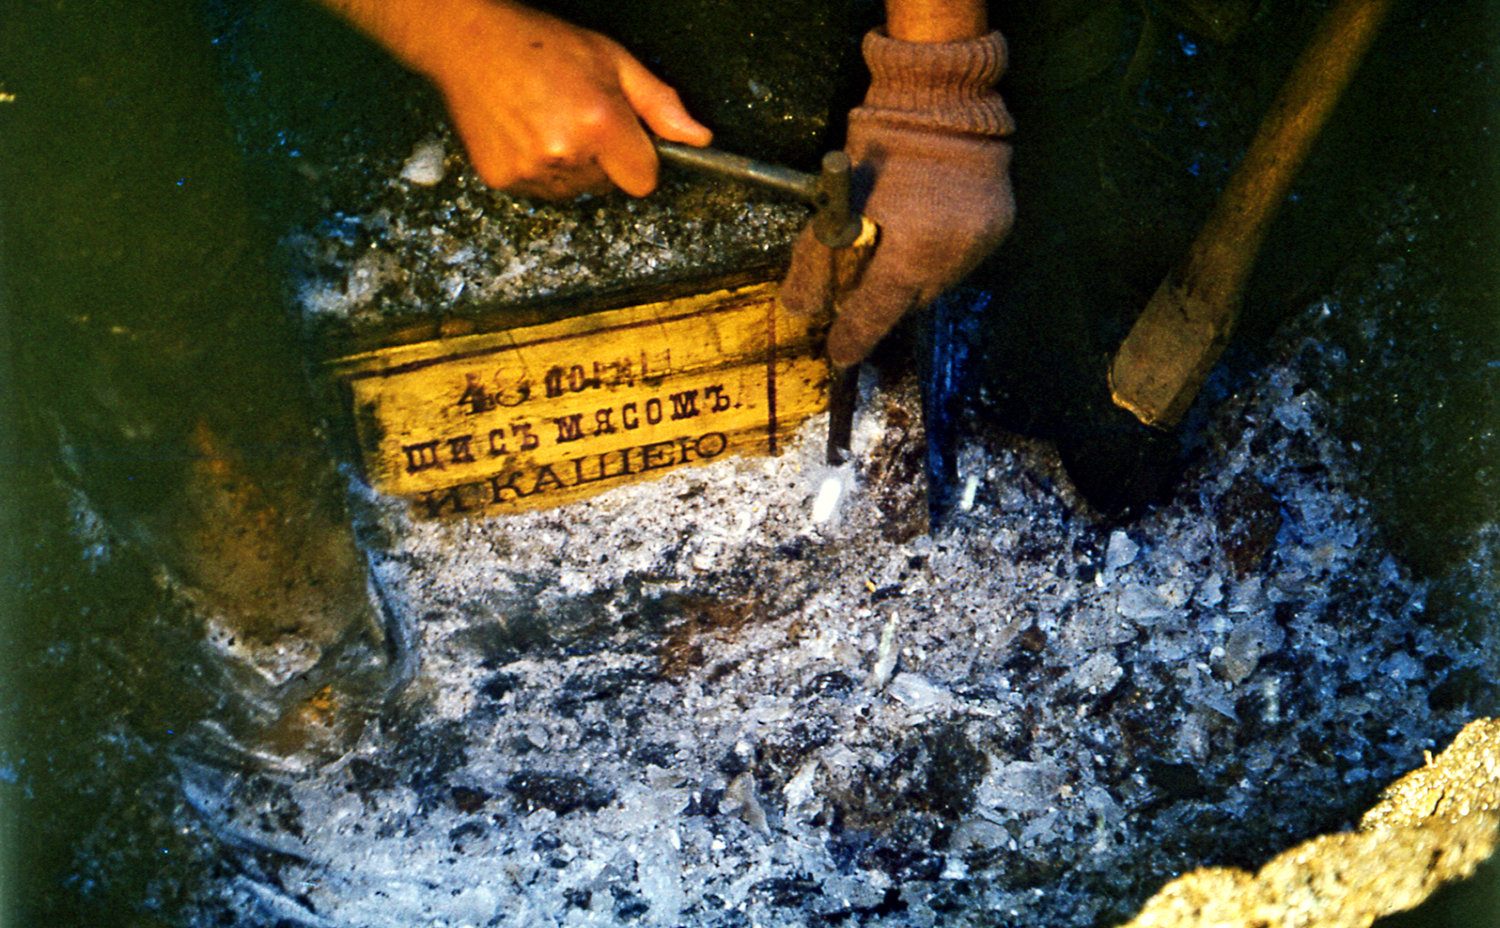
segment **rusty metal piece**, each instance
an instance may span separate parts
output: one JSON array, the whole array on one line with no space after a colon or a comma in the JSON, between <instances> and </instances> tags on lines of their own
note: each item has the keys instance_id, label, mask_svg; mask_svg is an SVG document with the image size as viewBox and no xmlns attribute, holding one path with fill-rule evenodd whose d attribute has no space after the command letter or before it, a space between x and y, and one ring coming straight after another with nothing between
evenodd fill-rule
<instances>
[{"instance_id":1,"label":"rusty metal piece","mask_svg":"<svg viewBox=\"0 0 1500 928\"><path fill-rule=\"evenodd\" d=\"M822 158L821 173L814 175L710 148L699 148L656 139L657 152L663 161L714 175L744 181L786 193L812 204L815 211L809 225L818 241L834 251L829 259L834 262L836 290L848 289L862 271L878 239L878 225L852 209L850 181L852 163L844 151L830 151ZM829 400L830 417L826 455L829 463L838 466L849 458L852 423L857 400L857 366L835 372Z\"/></svg>"},{"instance_id":2,"label":"rusty metal piece","mask_svg":"<svg viewBox=\"0 0 1500 928\"><path fill-rule=\"evenodd\" d=\"M859 364L845 368L835 367L829 398L829 422L827 438L826 459L830 465L840 466L851 457L852 423L858 400L857 387ZM860 227L858 236L845 247L833 249L831 253L834 293L844 293L854 287L873 253L878 237L878 226L866 217L859 217L855 222Z\"/></svg>"},{"instance_id":3,"label":"rusty metal piece","mask_svg":"<svg viewBox=\"0 0 1500 928\"><path fill-rule=\"evenodd\" d=\"M828 397L829 420L827 442L827 464L839 467L850 458L853 419L857 403L858 393L857 389L859 364L834 370Z\"/></svg>"},{"instance_id":4,"label":"rusty metal piece","mask_svg":"<svg viewBox=\"0 0 1500 928\"><path fill-rule=\"evenodd\" d=\"M1391 0L1342 0L1326 14L1311 42L1302 53L1212 213L1184 258L1166 277L1116 353L1108 373L1113 401L1148 426L1170 431L1182 419L1228 341L1238 317L1244 287L1270 222L1287 194L1294 177L1372 41L1391 4Z\"/></svg>"}]
</instances>

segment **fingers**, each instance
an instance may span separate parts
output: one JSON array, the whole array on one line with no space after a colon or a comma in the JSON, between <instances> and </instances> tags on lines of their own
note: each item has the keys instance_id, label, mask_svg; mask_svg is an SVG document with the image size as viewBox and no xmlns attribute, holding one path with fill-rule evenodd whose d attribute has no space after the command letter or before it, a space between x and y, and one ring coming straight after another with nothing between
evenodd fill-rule
<instances>
[{"instance_id":1,"label":"fingers","mask_svg":"<svg viewBox=\"0 0 1500 928\"><path fill-rule=\"evenodd\" d=\"M598 165L609 179L624 192L637 197L646 196L656 188L658 173L658 158L654 147L633 113L627 109L623 119L618 114L598 125Z\"/></svg>"},{"instance_id":2,"label":"fingers","mask_svg":"<svg viewBox=\"0 0 1500 928\"><path fill-rule=\"evenodd\" d=\"M463 141L475 171L486 185L518 195L551 200L569 199L584 193L607 193L615 187L595 156L589 153L586 137L573 136L555 127L550 127L540 136L525 127L517 127L492 107L487 99L475 99L467 94L450 92L447 102L455 127ZM619 108L629 127L638 125L621 99Z\"/></svg>"},{"instance_id":3,"label":"fingers","mask_svg":"<svg viewBox=\"0 0 1500 928\"><path fill-rule=\"evenodd\" d=\"M705 146L713 139L711 130L693 118L684 107L676 91L654 75L627 52L620 48L617 60L620 87L626 99L635 112L655 134L667 139L700 147Z\"/></svg>"},{"instance_id":4,"label":"fingers","mask_svg":"<svg viewBox=\"0 0 1500 928\"><path fill-rule=\"evenodd\" d=\"M482 67L450 67L435 76L478 175L489 185L524 195L556 199L617 187L631 195L645 196L656 188L659 162L647 126L666 138L698 145L707 144L712 134L685 111L675 91L657 78L612 39L548 18L540 39L526 41L530 34L508 27L487 33L497 53L484 58Z\"/></svg>"},{"instance_id":5,"label":"fingers","mask_svg":"<svg viewBox=\"0 0 1500 928\"><path fill-rule=\"evenodd\" d=\"M863 360L875 346L905 315L919 304L921 295L876 262L867 270L860 286L841 300L837 307L837 316L827 338L827 353L833 363L841 367L852 365Z\"/></svg>"},{"instance_id":6,"label":"fingers","mask_svg":"<svg viewBox=\"0 0 1500 928\"><path fill-rule=\"evenodd\" d=\"M827 337L827 355L836 366L845 367L861 362L903 316L921 302L921 296L889 263L874 259L866 266L852 290L836 294L835 265L838 256L814 237L810 229L804 229L794 249L793 261L781 285L780 299L789 311L805 315L823 312L831 303L836 306L836 318Z\"/></svg>"},{"instance_id":7,"label":"fingers","mask_svg":"<svg viewBox=\"0 0 1500 928\"><path fill-rule=\"evenodd\" d=\"M780 299L787 309L800 315L812 315L825 311L833 302L833 255L830 249L816 239L810 228L804 228L793 250L793 259L780 288Z\"/></svg>"},{"instance_id":8,"label":"fingers","mask_svg":"<svg viewBox=\"0 0 1500 928\"><path fill-rule=\"evenodd\" d=\"M694 119L685 109L676 91L654 75L625 50L617 46L613 51L620 92L629 111L629 118L612 118L601 124L599 165L612 182L633 196L644 196L655 189L659 164L655 149L641 122L661 137L698 146L708 145L713 132Z\"/></svg>"},{"instance_id":9,"label":"fingers","mask_svg":"<svg viewBox=\"0 0 1500 928\"><path fill-rule=\"evenodd\" d=\"M475 171L486 185L507 190L521 180L509 147L499 139L494 125L485 108L466 96L450 93L447 98L449 112Z\"/></svg>"}]
</instances>

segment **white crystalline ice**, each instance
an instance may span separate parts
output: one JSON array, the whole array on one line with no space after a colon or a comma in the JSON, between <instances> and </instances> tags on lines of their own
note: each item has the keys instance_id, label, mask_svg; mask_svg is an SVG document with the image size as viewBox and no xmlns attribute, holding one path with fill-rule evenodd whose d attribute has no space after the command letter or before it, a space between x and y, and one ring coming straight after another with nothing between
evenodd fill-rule
<instances>
[{"instance_id":1,"label":"white crystalline ice","mask_svg":"<svg viewBox=\"0 0 1500 928\"><path fill-rule=\"evenodd\" d=\"M1116 611L1127 619L1141 621L1161 618L1171 614L1171 608L1154 590L1139 584L1132 584L1122 589L1116 600Z\"/></svg>"},{"instance_id":2,"label":"white crystalline ice","mask_svg":"<svg viewBox=\"0 0 1500 928\"><path fill-rule=\"evenodd\" d=\"M1124 673L1111 651L1096 651L1072 672L1073 680L1077 686L1092 694L1103 694L1112 689Z\"/></svg>"},{"instance_id":3,"label":"white crystalline ice","mask_svg":"<svg viewBox=\"0 0 1500 928\"><path fill-rule=\"evenodd\" d=\"M679 852L668 836L659 832L642 849L642 853L636 862L637 878L643 900L650 906L644 917L650 925L675 925L680 923L681 912L686 903Z\"/></svg>"},{"instance_id":4,"label":"white crystalline ice","mask_svg":"<svg viewBox=\"0 0 1500 928\"><path fill-rule=\"evenodd\" d=\"M1105 559L1105 567L1107 571L1114 572L1133 563L1139 552L1139 545L1134 542L1124 530L1116 529L1111 533L1106 550Z\"/></svg>"},{"instance_id":5,"label":"white crystalline ice","mask_svg":"<svg viewBox=\"0 0 1500 928\"><path fill-rule=\"evenodd\" d=\"M1400 682L1407 682L1421 678L1425 672L1422 664L1406 651L1397 651L1381 662L1378 668L1378 672Z\"/></svg>"},{"instance_id":6,"label":"white crystalline ice","mask_svg":"<svg viewBox=\"0 0 1500 928\"><path fill-rule=\"evenodd\" d=\"M1007 763L994 763L976 791L976 800L985 808L1021 813L1042 811L1053 801L1066 778L1064 771L1055 760L1040 761L1014 761Z\"/></svg>"},{"instance_id":7,"label":"white crystalline ice","mask_svg":"<svg viewBox=\"0 0 1500 928\"><path fill-rule=\"evenodd\" d=\"M910 672L903 672L895 675L887 687L888 693L914 712L926 712L945 707L952 703L952 694L946 689L936 685L924 677Z\"/></svg>"},{"instance_id":8,"label":"white crystalline ice","mask_svg":"<svg viewBox=\"0 0 1500 928\"><path fill-rule=\"evenodd\" d=\"M818 758L812 758L804 763L782 789L788 812L799 811L809 804L813 798L814 782L821 763Z\"/></svg>"},{"instance_id":9,"label":"white crystalline ice","mask_svg":"<svg viewBox=\"0 0 1500 928\"><path fill-rule=\"evenodd\" d=\"M812 512L812 521L816 524L824 524L830 522L838 511L838 506L845 492L847 474L835 472L824 477L819 484L814 500Z\"/></svg>"},{"instance_id":10,"label":"white crystalline ice","mask_svg":"<svg viewBox=\"0 0 1500 928\"><path fill-rule=\"evenodd\" d=\"M446 152L443 143L437 139L429 139L418 143L403 165L400 174L401 179L418 186L433 186L441 182L446 173L445 164Z\"/></svg>"}]
</instances>

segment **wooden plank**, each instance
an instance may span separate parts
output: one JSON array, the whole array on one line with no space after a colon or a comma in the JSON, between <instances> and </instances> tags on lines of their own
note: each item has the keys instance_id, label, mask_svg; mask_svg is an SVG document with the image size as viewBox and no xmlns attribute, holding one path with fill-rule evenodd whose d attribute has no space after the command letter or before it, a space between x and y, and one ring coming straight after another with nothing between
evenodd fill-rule
<instances>
[{"instance_id":1,"label":"wooden plank","mask_svg":"<svg viewBox=\"0 0 1500 928\"><path fill-rule=\"evenodd\" d=\"M763 283L589 314L524 328L436 340L363 352L329 362L332 375L346 385L367 478L378 490L410 498L421 517L520 511L572 502L613 487L735 454L775 454L799 423L826 408L829 372L819 350L817 322L786 313L772 284Z\"/></svg>"}]
</instances>

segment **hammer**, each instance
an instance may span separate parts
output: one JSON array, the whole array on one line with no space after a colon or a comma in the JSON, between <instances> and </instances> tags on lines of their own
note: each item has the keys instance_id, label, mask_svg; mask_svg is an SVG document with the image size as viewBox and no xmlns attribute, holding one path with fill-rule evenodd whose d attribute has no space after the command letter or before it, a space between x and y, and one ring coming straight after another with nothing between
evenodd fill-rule
<instances>
[{"instance_id":1,"label":"hammer","mask_svg":"<svg viewBox=\"0 0 1500 928\"><path fill-rule=\"evenodd\" d=\"M1314 37L1300 56L1205 225L1180 263L1167 275L1115 355L1108 375L1113 401L1147 426L1170 432L1183 418L1229 339L1238 316L1245 284L1266 232L1301 165L1386 16L1393 0L1341 0L1325 14Z\"/></svg>"},{"instance_id":2,"label":"hammer","mask_svg":"<svg viewBox=\"0 0 1500 928\"><path fill-rule=\"evenodd\" d=\"M743 181L790 195L814 206L810 227L818 241L833 250L842 275L853 276L873 245L878 231L875 223L852 209L850 191L851 162L842 150L825 153L819 174L811 174L715 149L694 147L659 139L654 142L659 157L668 163L724 178ZM841 465L849 455L853 419L857 398L857 365L835 371L829 399L828 463Z\"/></svg>"}]
</instances>

